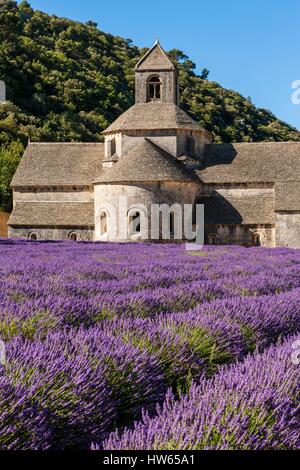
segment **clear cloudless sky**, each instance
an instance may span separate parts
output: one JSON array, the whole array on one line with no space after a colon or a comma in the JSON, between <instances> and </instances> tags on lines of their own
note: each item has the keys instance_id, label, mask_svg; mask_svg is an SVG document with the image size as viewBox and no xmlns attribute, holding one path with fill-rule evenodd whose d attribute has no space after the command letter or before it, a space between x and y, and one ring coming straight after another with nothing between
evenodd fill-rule
<instances>
[{"instance_id":1,"label":"clear cloudless sky","mask_svg":"<svg viewBox=\"0 0 300 470\"><path fill-rule=\"evenodd\" d=\"M139 47L150 47L158 36L165 50L175 48L180 49L197 64L197 72L206 66L210 71L209 79L218 82L224 87L236 90L246 97L250 96L256 106L269 109L281 119L300 129L300 106L292 103L292 90L291 85L294 80L300 80L300 0L119 0L28 0L32 7L48 13L84 22L90 20L97 22L100 29L109 33L131 39Z\"/></svg>"}]
</instances>

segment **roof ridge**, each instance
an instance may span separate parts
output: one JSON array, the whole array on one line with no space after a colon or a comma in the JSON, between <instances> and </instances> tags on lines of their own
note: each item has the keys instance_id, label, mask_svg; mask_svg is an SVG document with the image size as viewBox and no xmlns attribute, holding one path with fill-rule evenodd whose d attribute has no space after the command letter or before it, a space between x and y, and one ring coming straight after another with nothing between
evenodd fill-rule
<instances>
[{"instance_id":1,"label":"roof ridge","mask_svg":"<svg viewBox=\"0 0 300 470\"><path fill-rule=\"evenodd\" d=\"M64 142L34 142L30 141L27 146L32 145L104 145L104 142Z\"/></svg>"},{"instance_id":2,"label":"roof ridge","mask_svg":"<svg viewBox=\"0 0 300 470\"><path fill-rule=\"evenodd\" d=\"M169 152L160 146L155 142L151 140L152 139L148 137L144 137L144 140L145 142L150 144L158 153L163 154L167 156L172 158L173 159L175 164L178 163L177 159L172 156ZM172 160L169 162L172 163Z\"/></svg>"},{"instance_id":3,"label":"roof ridge","mask_svg":"<svg viewBox=\"0 0 300 470\"><path fill-rule=\"evenodd\" d=\"M220 144L215 143L207 144L209 146L225 146L233 145L231 146L240 145L263 145L270 144L268 145L281 144L299 144L300 146L300 141L262 141L258 142L230 142L218 143Z\"/></svg>"}]
</instances>

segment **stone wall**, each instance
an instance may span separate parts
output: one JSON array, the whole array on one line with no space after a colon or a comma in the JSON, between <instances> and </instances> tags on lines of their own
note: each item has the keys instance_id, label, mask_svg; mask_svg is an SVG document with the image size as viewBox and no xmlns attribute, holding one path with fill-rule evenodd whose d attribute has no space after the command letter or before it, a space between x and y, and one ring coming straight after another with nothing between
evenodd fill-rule
<instances>
[{"instance_id":1,"label":"stone wall","mask_svg":"<svg viewBox=\"0 0 300 470\"><path fill-rule=\"evenodd\" d=\"M108 158L112 156L109 153L110 144L108 145L109 141L113 138L115 139L116 147L116 154L121 157L127 154L130 150L143 141L145 137L149 139L175 157L178 157L184 155L188 156L187 142L187 138L193 138L193 147L194 147L192 156L201 159L206 145L212 142L209 136L206 132L181 130L165 130L131 131L127 131L123 134L119 133L110 134L105 137L105 157Z\"/></svg>"},{"instance_id":2,"label":"stone wall","mask_svg":"<svg viewBox=\"0 0 300 470\"><path fill-rule=\"evenodd\" d=\"M75 188L60 187L52 188L39 188L33 189L27 188L15 190L13 192L13 199L14 203L19 202L92 202L94 198L93 188L92 186L88 188L73 187Z\"/></svg>"},{"instance_id":3,"label":"stone wall","mask_svg":"<svg viewBox=\"0 0 300 470\"><path fill-rule=\"evenodd\" d=\"M205 242L209 244L215 244L220 245L224 244L233 245L251 246L255 245L256 236L259 236L260 246L269 247L275 247L275 227L266 225L227 225L207 224L205 227Z\"/></svg>"},{"instance_id":4,"label":"stone wall","mask_svg":"<svg viewBox=\"0 0 300 470\"><path fill-rule=\"evenodd\" d=\"M68 203L75 202L93 202L94 198L93 186L89 187L79 186L70 187L66 186L59 187L19 188L13 191L13 201L14 205L23 202L64 202ZM76 239L90 241L94 239L94 227L84 227L79 225L78 227L70 226L44 226L8 226L8 236L14 238L30 238L31 234L35 234L38 240L63 240L70 239L71 234L76 234Z\"/></svg>"},{"instance_id":5,"label":"stone wall","mask_svg":"<svg viewBox=\"0 0 300 470\"><path fill-rule=\"evenodd\" d=\"M8 236L12 238L30 238L31 234L35 234L38 240L67 240L71 238L71 234L76 234L78 241L82 240L87 241L93 241L94 237L94 228L70 227L14 227L10 226L8 229Z\"/></svg>"},{"instance_id":6,"label":"stone wall","mask_svg":"<svg viewBox=\"0 0 300 470\"><path fill-rule=\"evenodd\" d=\"M276 212L275 218L276 236L276 246L295 248L300 248L300 212L286 212Z\"/></svg>"},{"instance_id":7,"label":"stone wall","mask_svg":"<svg viewBox=\"0 0 300 470\"><path fill-rule=\"evenodd\" d=\"M121 156L125 155L133 148L140 143L144 141L145 137L150 138L152 142L153 142L163 149L168 152L175 157L177 156L177 136L176 131L160 130L154 130L150 131L132 131L122 135L122 149L120 154L117 155Z\"/></svg>"},{"instance_id":8,"label":"stone wall","mask_svg":"<svg viewBox=\"0 0 300 470\"><path fill-rule=\"evenodd\" d=\"M246 246L252 246L259 241L261 246L270 247L275 247L275 228L274 205L274 189L273 184L260 184L256 183L250 184L242 183L244 184L227 184L219 185L215 184L203 185L199 187L197 201L204 201L205 217L206 222L205 229L205 242L211 244L234 244ZM212 198L218 197L219 204L209 204ZM235 220L230 221L230 217Z\"/></svg>"},{"instance_id":9,"label":"stone wall","mask_svg":"<svg viewBox=\"0 0 300 470\"><path fill-rule=\"evenodd\" d=\"M182 207L185 204L194 204L198 185L194 183L170 183L140 183L138 184L126 183L122 185L112 184L95 185L95 240L101 240L105 241L109 240L116 241L150 239L151 221L149 218L152 204L167 204L169 207L176 203ZM141 209L140 204L147 208L147 218L148 222L146 231L142 231L141 235L133 238L128 231L129 216L133 209ZM105 212L107 213L108 227L107 232L103 233L100 220L101 216ZM119 234L121 230L120 223L120 219L124 224L125 238L120 238ZM122 201L120 197L126 197Z\"/></svg>"},{"instance_id":10,"label":"stone wall","mask_svg":"<svg viewBox=\"0 0 300 470\"><path fill-rule=\"evenodd\" d=\"M274 197L274 183L226 183L222 184L203 184L199 189L199 195L209 196L217 192L225 197L228 196L242 197L253 196L265 196Z\"/></svg>"}]
</instances>

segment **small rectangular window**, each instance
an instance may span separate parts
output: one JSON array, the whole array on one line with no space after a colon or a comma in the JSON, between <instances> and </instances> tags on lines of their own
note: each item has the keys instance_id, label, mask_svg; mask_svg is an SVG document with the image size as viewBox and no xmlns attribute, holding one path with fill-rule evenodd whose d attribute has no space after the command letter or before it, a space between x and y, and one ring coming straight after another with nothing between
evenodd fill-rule
<instances>
[{"instance_id":1,"label":"small rectangular window","mask_svg":"<svg viewBox=\"0 0 300 470\"><path fill-rule=\"evenodd\" d=\"M107 144L107 157L112 157L116 152L116 142L115 138L108 140L106 146Z\"/></svg>"}]
</instances>

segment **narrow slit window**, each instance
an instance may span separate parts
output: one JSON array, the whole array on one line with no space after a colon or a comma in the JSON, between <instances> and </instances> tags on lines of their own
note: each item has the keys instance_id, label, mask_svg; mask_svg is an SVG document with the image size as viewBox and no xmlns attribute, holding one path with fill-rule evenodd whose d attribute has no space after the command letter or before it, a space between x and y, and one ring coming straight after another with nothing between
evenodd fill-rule
<instances>
[{"instance_id":1,"label":"narrow slit window","mask_svg":"<svg viewBox=\"0 0 300 470\"><path fill-rule=\"evenodd\" d=\"M210 244L213 245L217 245L217 237L216 235L212 235L210 238Z\"/></svg>"},{"instance_id":2,"label":"narrow slit window","mask_svg":"<svg viewBox=\"0 0 300 470\"><path fill-rule=\"evenodd\" d=\"M116 152L116 141L114 137L106 142L107 150L107 157L112 157Z\"/></svg>"},{"instance_id":3,"label":"narrow slit window","mask_svg":"<svg viewBox=\"0 0 300 470\"><path fill-rule=\"evenodd\" d=\"M174 213L175 212L171 212L170 215L170 234L171 238L174 237L175 226Z\"/></svg>"},{"instance_id":4,"label":"narrow slit window","mask_svg":"<svg viewBox=\"0 0 300 470\"><path fill-rule=\"evenodd\" d=\"M254 237L254 245L257 246L261 246L261 241L260 236L259 234L255 234Z\"/></svg>"},{"instance_id":5,"label":"narrow slit window","mask_svg":"<svg viewBox=\"0 0 300 470\"><path fill-rule=\"evenodd\" d=\"M195 144L194 137L192 136L187 136L186 139L186 146L185 144L186 150L186 154L189 156L193 157L195 152Z\"/></svg>"},{"instance_id":6,"label":"narrow slit window","mask_svg":"<svg viewBox=\"0 0 300 470\"><path fill-rule=\"evenodd\" d=\"M106 234L108 230L107 219L107 213L103 211L100 215L100 229L101 235L102 235Z\"/></svg>"},{"instance_id":7,"label":"narrow slit window","mask_svg":"<svg viewBox=\"0 0 300 470\"><path fill-rule=\"evenodd\" d=\"M114 137L111 141L111 156L112 156L116 154L116 141Z\"/></svg>"}]
</instances>

